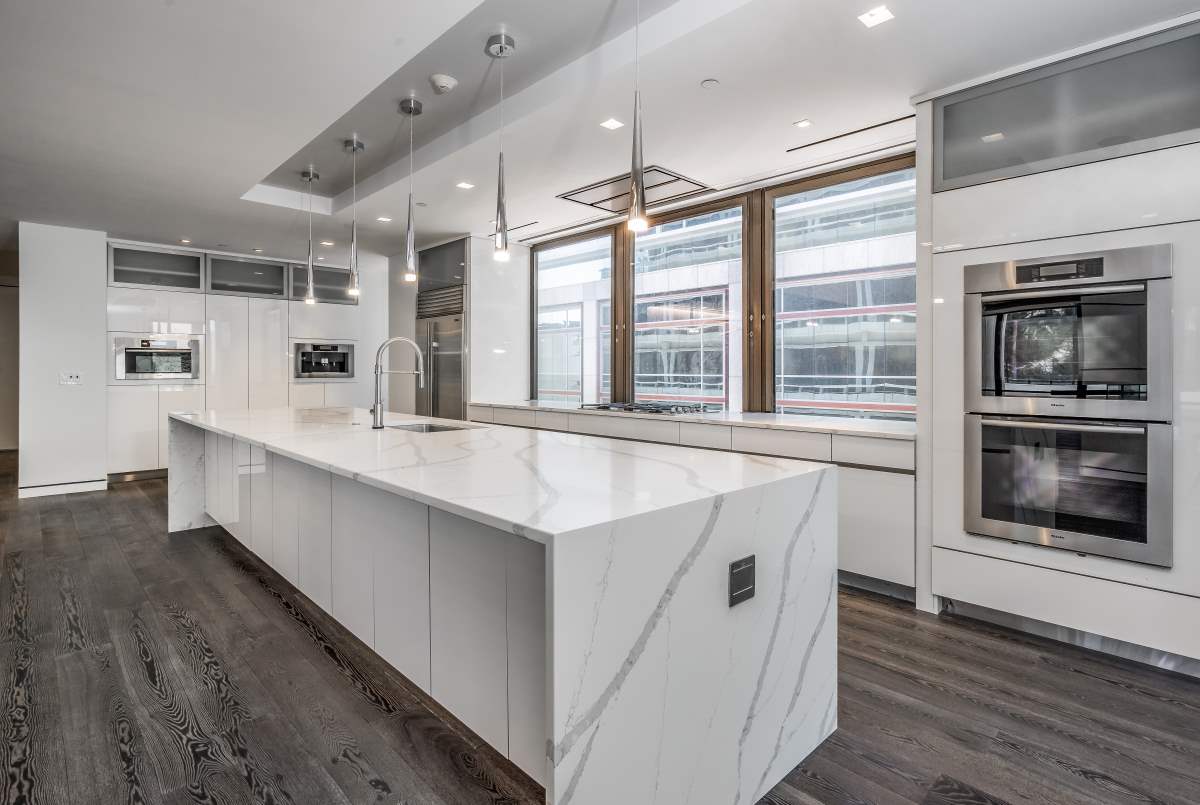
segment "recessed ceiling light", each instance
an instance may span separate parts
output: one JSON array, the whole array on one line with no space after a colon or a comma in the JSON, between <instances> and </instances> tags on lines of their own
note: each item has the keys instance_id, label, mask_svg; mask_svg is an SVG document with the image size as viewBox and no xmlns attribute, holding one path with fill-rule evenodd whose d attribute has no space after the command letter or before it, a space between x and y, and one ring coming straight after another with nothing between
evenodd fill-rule
<instances>
[{"instance_id":1,"label":"recessed ceiling light","mask_svg":"<svg viewBox=\"0 0 1200 805\"><path fill-rule=\"evenodd\" d=\"M467 190L474 188L476 186L473 184L465 181L461 181L456 184L456 188Z\"/></svg>"},{"instance_id":2,"label":"recessed ceiling light","mask_svg":"<svg viewBox=\"0 0 1200 805\"><path fill-rule=\"evenodd\" d=\"M795 127L803 129L812 126L812 121L806 118L797 121L793 124Z\"/></svg>"},{"instance_id":3,"label":"recessed ceiling light","mask_svg":"<svg viewBox=\"0 0 1200 805\"><path fill-rule=\"evenodd\" d=\"M318 256L317 260L321 261L325 260L325 257L323 256Z\"/></svg>"},{"instance_id":4,"label":"recessed ceiling light","mask_svg":"<svg viewBox=\"0 0 1200 805\"><path fill-rule=\"evenodd\" d=\"M256 253L262 253L264 250L261 248L255 248L252 250Z\"/></svg>"},{"instance_id":5,"label":"recessed ceiling light","mask_svg":"<svg viewBox=\"0 0 1200 805\"><path fill-rule=\"evenodd\" d=\"M423 202L415 202L415 206L425 208L423 207L427 207L427 203Z\"/></svg>"},{"instance_id":6,"label":"recessed ceiling light","mask_svg":"<svg viewBox=\"0 0 1200 805\"><path fill-rule=\"evenodd\" d=\"M181 244L189 244L193 241L187 238L181 238L180 241Z\"/></svg>"},{"instance_id":7,"label":"recessed ceiling light","mask_svg":"<svg viewBox=\"0 0 1200 805\"><path fill-rule=\"evenodd\" d=\"M942 304L945 302L944 298L940 297L936 297L932 300L934 304Z\"/></svg>"},{"instance_id":8,"label":"recessed ceiling light","mask_svg":"<svg viewBox=\"0 0 1200 805\"><path fill-rule=\"evenodd\" d=\"M862 14L858 18L861 23L869 29L894 18L894 14L888 9L886 5L881 5Z\"/></svg>"},{"instance_id":9,"label":"recessed ceiling light","mask_svg":"<svg viewBox=\"0 0 1200 805\"><path fill-rule=\"evenodd\" d=\"M393 219L389 217L384 216L380 216L375 219L379 222L384 223L390 223Z\"/></svg>"},{"instance_id":10,"label":"recessed ceiling light","mask_svg":"<svg viewBox=\"0 0 1200 805\"><path fill-rule=\"evenodd\" d=\"M600 123L600 125L605 128L611 130L617 130L625 125L620 121L610 117L610 118Z\"/></svg>"},{"instance_id":11,"label":"recessed ceiling light","mask_svg":"<svg viewBox=\"0 0 1200 805\"><path fill-rule=\"evenodd\" d=\"M980 138L983 143L991 143L1001 141L1005 139L1005 136L1003 132L997 132L985 135Z\"/></svg>"},{"instance_id":12,"label":"recessed ceiling light","mask_svg":"<svg viewBox=\"0 0 1200 805\"><path fill-rule=\"evenodd\" d=\"M708 78L701 81L700 86L705 89L712 89L718 87L720 84L720 80L713 78Z\"/></svg>"},{"instance_id":13,"label":"recessed ceiling light","mask_svg":"<svg viewBox=\"0 0 1200 805\"><path fill-rule=\"evenodd\" d=\"M325 240L320 241L320 245L328 247L331 247L335 245L334 241Z\"/></svg>"}]
</instances>

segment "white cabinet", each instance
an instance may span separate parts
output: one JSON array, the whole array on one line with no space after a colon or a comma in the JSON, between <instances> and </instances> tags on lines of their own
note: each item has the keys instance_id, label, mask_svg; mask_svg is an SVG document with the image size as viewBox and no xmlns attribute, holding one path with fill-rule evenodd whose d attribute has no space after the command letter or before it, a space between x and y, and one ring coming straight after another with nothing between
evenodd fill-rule
<instances>
[{"instance_id":1,"label":"white cabinet","mask_svg":"<svg viewBox=\"0 0 1200 805\"><path fill-rule=\"evenodd\" d=\"M200 411L205 408L205 388L201 385L165 385L151 388L157 388L158 454L158 467L167 468L169 463L168 441L169 427L169 414L173 412L183 412Z\"/></svg>"},{"instance_id":2,"label":"white cabinet","mask_svg":"<svg viewBox=\"0 0 1200 805\"><path fill-rule=\"evenodd\" d=\"M332 615L391 664L424 690L429 692L429 587L428 508L422 504L334 475L333 496Z\"/></svg>"},{"instance_id":3,"label":"white cabinet","mask_svg":"<svg viewBox=\"0 0 1200 805\"><path fill-rule=\"evenodd\" d=\"M509 744L508 758L540 784L545 785L547 768L546 748L547 726L546 624L547 584L545 572L545 546L532 540L511 536L506 539L508 546L506 567L507 607Z\"/></svg>"},{"instance_id":4,"label":"white cabinet","mask_svg":"<svg viewBox=\"0 0 1200 805\"><path fill-rule=\"evenodd\" d=\"M358 401L360 385L356 382L337 382L324 384L324 406L329 407L354 407Z\"/></svg>"},{"instance_id":5,"label":"white cabinet","mask_svg":"<svg viewBox=\"0 0 1200 805\"><path fill-rule=\"evenodd\" d=\"M492 421L496 424L531 428L536 427L536 420L535 411L531 410L512 409L502 408L494 408L492 411Z\"/></svg>"},{"instance_id":6,"label":"white cabinet","mask_svg":"<svg viewBox=\"0 0 1200 805\"><path fill-rule=\"evenodd\" d=\"M431 695L500 752L508 755L508 686L506 616L507 598L506 565L509 534L436 509L430 509L430 553Z\"/></svg>"},{"instance_id":7,"label":"white cabinet","mask_svg":"<svg viewBox=\"0 0 1200 805\"><path fill-rule=\"evenodd\" d=\"M909 587L915 586L915 476L907 474L845 467L838 467L839 500L839 569Z\"/></svg>"},{"instance_id":8,"label":"white cabinet","mask_svg":"<svg viewBox=\"0 0 1200 805\"><path fill-rule=\"evenodd\" d=\"M824 433L785 430L772 428L732 427L732 447L734 451L763 454L819 461L830 461L832 452L831 434Z\"/></svg>"},{"instance_id":9,"label":"white cabinet","mask_svg":"<svg viewBox=\"0 0 1200 805\"><path fill-rule=\"evenodd\" d=\"M107 330L113 332L150 333L165 332L170 317L168 293L160 291L110 286L107 290Z\"/></svg>"},{"instance_id":10,"label":"white cabinet","mask_svg":"<svg viewBox=\"0 0 1200 805\"><path fill-rule=\"evenodd\" d=\"M359 337L358 305L325 303L308 305L299 300L290 303L290 336L296 340L347 341L357 341Z\"/></svg>"},{"instance_id":11,"label":"white cabinet","mask_svg":"<svg viewBox=\"0 0 1200 805\"><path fill-rule=\"evenodd\" d=\"M295 383L290 385L290 405L295 408L319 408L325 406L325 383Z\"/></svg>"},{"instance_id":12,"label":"white cabinet","mask_svg":"<svg viewBox=\"0 0 1200 805\"><path fill-rule=\"evenodd\" d=\"M249 546L251 550L269 565L273 565L273 521L274 515L273 492L273 468L274 456L260 447L251 445L250 454L250 535Z\"/></svg>"},{"instance_id":13,"label":"white cabinet","mask_svg":"<svg viewBox=\"0 0 1200 805\"><path fill-rule=\"evenodd\" d=\"M275 569L324 610L329 611L331 607L331 473L277 455L273 457L274 471L273 496L274 524L272 549Z\"/></svg>"},{"instance_id":14,"label":"white cabinet","mask_svg":"<svg viewBox=\"0 0 1200 805\"><path fill-rule=\"evenodd\" d=\"M248 407L256 408L286 407L288 403L288 387L291 374L288 331L288 302L284 300L250 298L248 302L249 310L248 335Z\"/></svg>"},{"instance_id":15,"label":"white cabinet","mask_svg":"<svg viewBox=\"0 0 1200 805\"><path fill-rule=\"evenodd\" d=\"M206 295L208 332L205 358L206 380L206 402L209 409L245 409L248 405L248 326L248 299L243 297L216 295Z\"/></svg>"},{"instance_id":16,"label":"white cabinet","mask_svg":"<svg viewBox=\"0 0 1200 805\"><path fill-rule=\"evenodd\" d=\"M205 510L216 522L242 541L238 509L237 455L234 438L206 431L205 440Z\"/></svg>"},{"instance_id":17,"label":"white cabinet","mask_svg":"<svg viewBox=\"0 0 1200 805\"><path fill-rule=\"evenodd\" d=\"M166 297L168 315L164 332L175 334L202 334L206 332L206 302L204 294L181 292L154 292Z\"/></svg>"},{"instance_id":18,"label":"white cabinet","mask_svg":"<svg viewBox=\"0 0 1200 805\"><path fill-rule=\"evenodd\" d=\"M156 469L164 465L160 463L158 409L158 386L107 386L108 428L107 469L109 473L135 472Z\"/></svg>"},{"instance_id":19,"label":"white cabinet","mask_svg":"<svg viewBox=\"0 0 1200 805\"><path fill-rule=\"evenodd\" d=\"M238 541L248 548L251 546L252 534L251 445L247 442L240 440L233 440L233 454L232 459L233 467L231 487L232 491L229 512L229 524L225 527Z\"/></svg>"}]
</instances>

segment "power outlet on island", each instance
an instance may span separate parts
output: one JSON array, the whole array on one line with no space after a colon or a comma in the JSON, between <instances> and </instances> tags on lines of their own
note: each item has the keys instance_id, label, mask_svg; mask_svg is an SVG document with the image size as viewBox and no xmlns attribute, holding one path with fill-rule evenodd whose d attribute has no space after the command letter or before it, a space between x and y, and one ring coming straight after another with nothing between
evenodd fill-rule
<instances>
[{"instance_id":1,"label":"power outlet on island","mask_svg":"<svg viewBox=\"0 0 1200 805\"><path fill-rule=\"evenodd\" d=\"M59 372L59 385L82 385L82 372L71 370L64 370Z\"/></svg>"},{"instance_id":2,"label":"power outlet on island","mask_svg":"<svg viewBox=\"0 0 1200 805\"><path fill-rule=\"evenodd\" d=\"M755 554L729 564L729 607L733 607L755 596Z\"/></svg>"}]
</instances>

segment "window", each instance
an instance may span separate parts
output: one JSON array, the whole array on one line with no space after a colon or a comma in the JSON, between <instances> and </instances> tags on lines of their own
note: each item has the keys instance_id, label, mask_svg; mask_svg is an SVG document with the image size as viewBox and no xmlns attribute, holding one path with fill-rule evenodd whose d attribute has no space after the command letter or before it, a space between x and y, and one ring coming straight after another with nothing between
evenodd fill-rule
<instances>
[{"instance_id":1,"label":"window","mask_svg":"<svg viewBox=\"0 0 1200 805\"><path fill-rule=\"evenodd\" d=\"M736 207L659 224L636 237L634 248L634 398L639 401L674 401L705 404L714 410L741 411L742 381L742 207Z\"/></svg>"},{"instance_id":2,"label":"window","mask_svg":"<svg viewBox=\"0 0 1200 805\"><path fill-rule=\"evenodd\" d=\"M916 373L915 170L905 169L806 191L774 196L774 360L776 412L907 419L915 418Z\"/></svg>"},{"instance_id":3,"label":"window","mask_svg":"<svg viewBox=\"0 0 1200 805\"><path fill-rule=\"evenodd\" d=\"M611 398L611 320L612 236L607 235L536 250L536 397L541 400L577 401L583 403L605 402Z\"/></svg>"}]
</instances>

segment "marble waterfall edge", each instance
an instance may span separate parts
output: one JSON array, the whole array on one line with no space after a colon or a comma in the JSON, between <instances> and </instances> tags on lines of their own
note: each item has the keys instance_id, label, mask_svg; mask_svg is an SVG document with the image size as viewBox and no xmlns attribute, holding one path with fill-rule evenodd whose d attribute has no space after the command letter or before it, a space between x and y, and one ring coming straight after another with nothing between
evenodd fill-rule
<instances>
[{"instance_id":1,"label":"marble waterfall edge","mask_svg":"<svg viewBox=\"0 0 1200 805\"><path fill-rule=\"evenodd\" d=\"M549 549L551 724L549 802L559 805L623 802L663 805L725 805L756 802L837 728L836 644L837 469L830 468L554 537ZM753 554L756 558L756 597L731 608L728 604L728 564Z\"/></svg>"},{"instance_id":2,"label":"marble waterfall edge","mask_svg":"<svg viewBox=\"0 0 1200 805\"><path fill-rule=\"evenodd\" d=\"M171 417L168 421L168 533L214 525L215 521L207 514L205 496L205 431L186 422Z\"/></svg>"}]
</instances>

